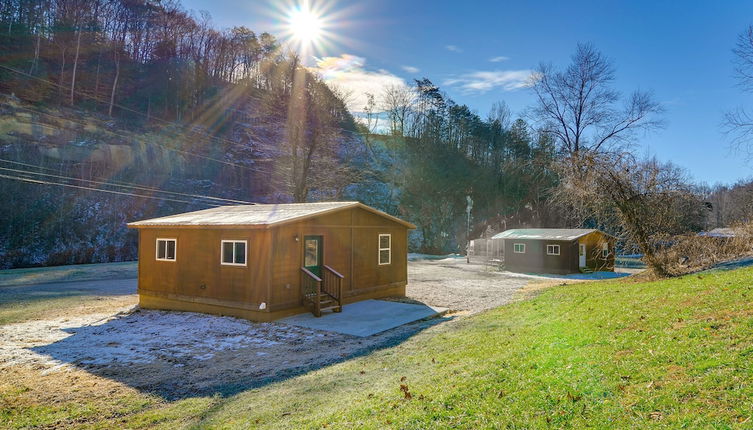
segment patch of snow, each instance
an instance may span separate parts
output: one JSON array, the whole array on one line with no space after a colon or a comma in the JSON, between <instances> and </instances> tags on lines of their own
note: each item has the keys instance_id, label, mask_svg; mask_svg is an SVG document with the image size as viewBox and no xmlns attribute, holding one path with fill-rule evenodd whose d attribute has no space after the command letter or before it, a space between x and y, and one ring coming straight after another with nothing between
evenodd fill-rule
<instances>
[{"instance_id":1,"label":"patch of snow","mask_svg":"<svg viewBox=\"0 0 753 430\"><path fill-rule=\"evenodd\" d=\"M115 314L91 314L44 321L32 321L0 326L0 368L20 364L43 364L50 372L62 369L68 365L146 364L161 360L182 366L190 360L206 361L213 358L218 353L248 349L270 348L291 340L313 338L317 333L311 330L274 323L256 323L241 319L185 312L173 312L124 308Z\"/></svg>"},{"instance_id":2,"label":"patch of snow","mask_svg":"<svg viewBox=\"0 0 753 430\"><path fill-rule=\"evenodd\" d=\"M753 265L753 257L747 257L739 259L720 263L714 266L711 270L730 270L747 267Z\"/></svg>"},{"instance_id":3,"label":"patch of snow","mask_svg":"<svg viewBox=\"0 0 753 430\"><path fill-rule=\"evenodd\" d=\"M590 273L557 274L524 273L511 272L507 271L500 271L499 274L510 277L526 278L531 279L539 279L543 278L550 279L555 279L590 280L597 280L614 279L629 276L631 273L621 272L601 271Z\"/></svg>"},{"instance_id":4,"label":"patch of snow","mask_svg":"<svg viewBox=\"0 0 753 430\"><path fill-rule=\"evenodd\" d=\"M460 258L465 258L465 256L458 254L434 255L430 254L412 253L408 253L408 261L431 260L435 261L442 260L452 260Z\"/></svg>"}]
</instances>

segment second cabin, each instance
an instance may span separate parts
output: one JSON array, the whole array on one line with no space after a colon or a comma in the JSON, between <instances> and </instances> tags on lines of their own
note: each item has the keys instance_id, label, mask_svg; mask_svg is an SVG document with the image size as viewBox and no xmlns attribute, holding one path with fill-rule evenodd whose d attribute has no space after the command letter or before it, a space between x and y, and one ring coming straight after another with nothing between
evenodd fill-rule
<instances>
[{"instance_id":1,"label":"second cabin","mask_svg":"<svg viewBox=\"0 0 753 430\"><path fill-rule=\"evenodd\" d=\"M525 273L564 274L599 271L614 271L616 239L611 235L595 229L556 229L539 228L535 229L510 229L496 235L492 239L504 239L504 265L506 270Z\"/></svg>"},{"instance_id":2,"label":"second cabin","mask_svg":"<svg viewBox=\"0 0 753 430\"><path fill-rule=\"evenodd\" d=\"M407 232L415 225L357 202L328 202L324 203L273 204L227 206L130 223L129 227L139 229L139 253L138 288L140 306L146 308L191 311L235 316L260 321L268 321L308 310L319 316L326 310L341 312L343 304L365 299L404 295L407 281Z\"/></svg>"}]
</instances>

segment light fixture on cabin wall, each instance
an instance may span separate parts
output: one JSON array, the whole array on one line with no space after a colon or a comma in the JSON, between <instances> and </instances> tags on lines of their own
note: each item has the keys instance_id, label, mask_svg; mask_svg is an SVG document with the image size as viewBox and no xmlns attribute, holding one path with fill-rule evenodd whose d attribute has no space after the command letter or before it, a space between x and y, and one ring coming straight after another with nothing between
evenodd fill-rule
<instances>
[{"instance_id":1,"label":"light fixture on cabin wall","mask_svg":"<svg viewBox=\"0 0 753 430\"><path fill-rule=\"evenodd\" d=\"M298 234L294 235L294 240L297 242L301 241L300 240L298 235L296 235Z\"/></svg>"}]
</instances>

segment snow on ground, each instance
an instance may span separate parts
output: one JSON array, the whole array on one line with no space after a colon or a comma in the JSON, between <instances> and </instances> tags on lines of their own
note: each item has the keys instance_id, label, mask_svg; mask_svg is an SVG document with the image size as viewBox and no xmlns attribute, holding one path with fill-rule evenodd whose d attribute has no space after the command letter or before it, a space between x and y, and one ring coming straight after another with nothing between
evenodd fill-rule
<instances>
[{"instance_id":1,"label":"snow on ground","mask_svg":"<svg viewBox=\"0 0 753 430\"><path fill-rule=\"evenodd\" d=\"M714 266L711 270L732 270L747 267L753 265L753 257L747 257L743 258L718 264Z\"/></svg>"},{"instance_id":2,"label":"snow on ground","mask_svg":"<svg viewBox=\"0 0 753 430\"><path fill-rule=\"evenodd\" d=\"M42 321L34 321L0 326L0 367L22 364L33 364L51 367L67 364L85 365L102 365L116 363L120 365L151 363L160 360L174 362L176 366L194 360L209 360L221 351L236 351L253 347L257 349L269 348L294 339L324 337L323 333L280 324L264 323L254 323L240 319L185 312L171 312L125 308L114 314L92 314Z\"/></svg>"},{"instance_id":3,"label":"snow on ground","mask_svg":"<svg viewBox=\"0 0 753 430\"><path fill-rule=\"evenodd\" d=\"M417 261L426 260L435 261L442 260L465 259L466 257L462 255L458 254L435 255L431 254L409 253L407 258L409 262L413 262Z\"/></svg>"},{"instance_id":4,"label":"snow on ground","mask_svg":"<svg viewBox=\"0 0 753 430\"><path fill-rule=\"evenodd\" d=\"M618 270L614 272L608 271L601 271L590 273L557 274L545 274L523 273L517 273L505 271L501 271L501 273L507 276L519 277L523 277L531 279L552 279L575 280L600 280L615 279L628 276L633 273L629 271L622 271Z\"/></svg>"}]
</instances>

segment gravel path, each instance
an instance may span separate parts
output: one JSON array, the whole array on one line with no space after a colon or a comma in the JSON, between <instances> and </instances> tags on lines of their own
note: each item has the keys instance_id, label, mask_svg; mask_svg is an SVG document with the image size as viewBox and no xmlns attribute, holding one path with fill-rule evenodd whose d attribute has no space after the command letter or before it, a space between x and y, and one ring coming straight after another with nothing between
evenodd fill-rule
<instances>
[{"instance_id":1,"label":"gravel path","mask_svg":"<svg viewBox=\"0 0 753 430\"><path fill-rule=\"evenodd\" d=\"M500 306L511 302L516 291L538 277L498 271L477 263L467 264L464 258L450 258L438 260L425 260L411 261L408 266L408 283L406 294L409 298L423 302L430 305L446 307L452 310L462 310L474 313Z\"/></svg>"}]
</instances>

